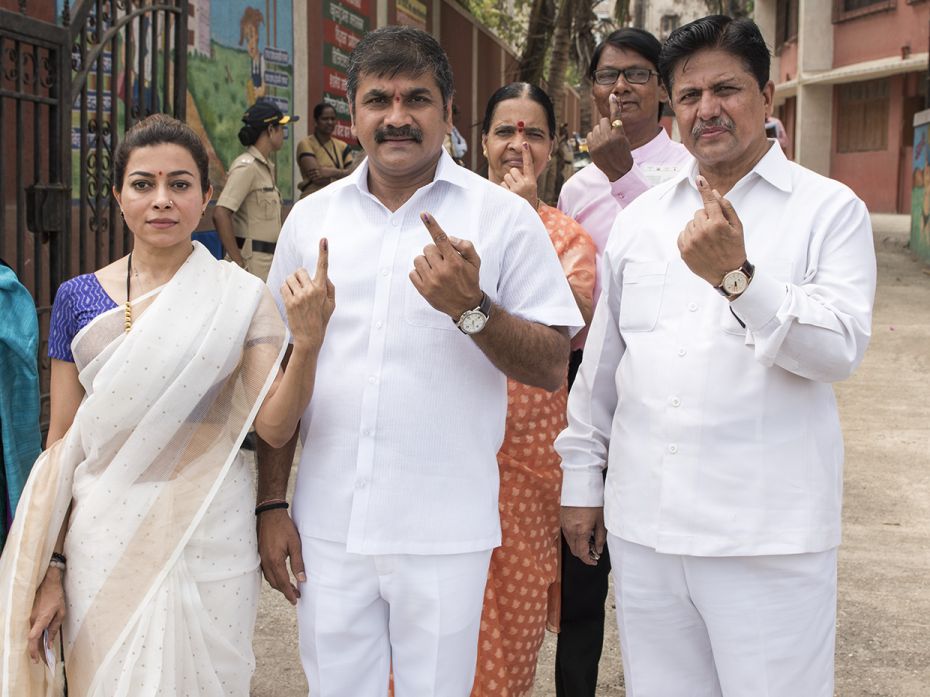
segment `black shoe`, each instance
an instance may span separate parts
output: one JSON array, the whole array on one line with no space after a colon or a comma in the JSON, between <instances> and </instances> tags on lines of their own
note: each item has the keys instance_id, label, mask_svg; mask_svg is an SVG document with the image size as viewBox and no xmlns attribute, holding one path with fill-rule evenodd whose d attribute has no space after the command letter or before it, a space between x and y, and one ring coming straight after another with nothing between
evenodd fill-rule
<instances>
[{"instance_id":1,"label":"black shoe","mask_svg":"<svg viewBox=\"0 0 930 697\"><path fill-rule=\"evenodd\" d=\"M241 445L241 449L254 452L256 449L256 437L254 432L249 432L246 436Z\"/></svg>"}]
</instances>

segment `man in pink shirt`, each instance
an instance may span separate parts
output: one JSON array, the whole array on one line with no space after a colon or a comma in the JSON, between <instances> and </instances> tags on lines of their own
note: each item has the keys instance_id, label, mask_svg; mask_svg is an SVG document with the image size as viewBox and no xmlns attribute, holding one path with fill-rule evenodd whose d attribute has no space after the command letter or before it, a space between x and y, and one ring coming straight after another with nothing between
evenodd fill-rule
<instances>
[{"instance_id":1,"label":"man in pink shirt","mask_svg":"<svg viewBox=\"0 0 930 697\"><path fill-rule=\"evenodd\" d=\"M655 37L640 29L624 28L611 33L594 51L588 74L593 84L592 93L600 118L586 139L592 163L570 178L562 188L558 208L580 223L596 242L598 263L617 214L641 193L675 175L692 158L684 146L671 140L659 123L662 105L668 98L665 88L659 83L657 68L661 45ZM587 566L573 556L563 540L561 627L557 643L555 683L558 697L594 697L602 643L610 561L606 549L596 566ZM570 367L570 383L580 362L581 350L575 350ZM573 347L583 346L583 335L578 335ZM599 283L595 289L595 298L599 293Z\"/></svg>"}]
</instances>

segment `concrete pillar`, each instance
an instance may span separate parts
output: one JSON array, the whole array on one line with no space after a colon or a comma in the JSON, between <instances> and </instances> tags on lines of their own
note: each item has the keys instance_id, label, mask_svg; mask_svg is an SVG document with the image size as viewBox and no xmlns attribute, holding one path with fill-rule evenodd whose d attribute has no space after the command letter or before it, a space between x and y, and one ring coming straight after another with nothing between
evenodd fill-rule
<instances>
[{"instance_id":1,"label":"concrete pillar","mask_svg":"<svg viewBox=\"0 0 930 697\"><path fill-rule=\"evenodd\" d=\"M388 25L388 4L387 0L376 0L376 29Z\"/></svg>"},{"instance_id":2,"label":"concrete pillar","mask_svg":"<svg viewBox=\"0 0 930 697\"><path fill-rule=\"evenodd\" d=\"M309 53L307 4L305 0L293 0L292 5L293 49L294 53L292 57L293 75L293 97L291 105L291 113L295 112L301 117L299 121L290 125L290 137L289 146L293 151L300 140L307 136L309 125L312 119L312 114L306 113L308 102L309 86L307 66L309 62ZM292 182L299 182L301 178L295 155L292 162ZM295 186L295 199L300 195Z\"/></svg>"},{"instance_id":3,"label":"concrete pillar","mask_svg":"<svg viewBox=\"0 0 930 697\"><path fill-rule=\"evenodd\" d=\"M799 84L797 102L797 125L795 137L795 162L829 177L832 148L833 103L833 85L811 85L805 83L812 75L830 69L833 62L833 42L832 3L815 0L800 0L800 17L798 43Z\"/></svg>"},{"instance_id":4,"label":"concrete pillar","mask_svg":"<svg viewBox=\"0 0 930 697\"><path fill-rule=\"evenodd\" d=\"M779 67L779 58L774 53L776 37L776 0L756 0L753 12L753 19L759 28L772 54L772 60L770 74L776 76L780 74Z\"/></svg>"}]
</instances>

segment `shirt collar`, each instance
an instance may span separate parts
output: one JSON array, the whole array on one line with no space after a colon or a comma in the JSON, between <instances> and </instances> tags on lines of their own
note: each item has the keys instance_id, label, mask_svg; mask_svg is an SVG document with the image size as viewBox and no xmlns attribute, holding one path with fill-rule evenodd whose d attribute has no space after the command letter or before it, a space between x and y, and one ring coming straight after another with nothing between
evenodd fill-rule
<instances>
[{"instance_id":1,"label":"shirt collar","mask_svg":"<svg viewBox=\"0 0 930 697\"><path fill-rule=\"evenodd\" d=\"M468 188L470 172L456 163L443 147L441 151L433 181L444 181L462 188ZM369 157L366 157L362 164L351 173L349 177L356 188L361 192L367 195L371 195L368 186Z\"/></svg>"},{"instance_id":2,"label":"shirt collar","mask_svg":"<svg viewBox=\"0 0 930 697\"><path fill-rule=\"evenodd\" d=\"M781 148L774 139L768 139L770 144L768 151L756 164L751 171L746 174L734 185L733 189L740 188L746 180L754 176L760 177L779 190L788 193L792 192L792 182L790 164ZM688 182L691 188L697 190L696 178L699 174L698 163L695 159L691 165L680 174L676 185L670 187L663 193L661 197L676 189L684 182Z\"/></svg>"},{"instance_id":3,"label":"shirt collar","mask_svg":"<svg viewBox=\"0 0 930 697\"><path fill-rule=\"evenodd\" d=\"M664 128L660 126L659 131L655 137L631 152L636 162L648 162L657 159L654 155L662 151L668 144L671 140Z\"/></svg>"},{"instance_id":4,"label":"shirt collar","mask_svg":"<svg viewBox=\"0 0 930 697\"><path fill-rule=\"evenodd\" d=\"M247 149L247 153L253 156L257 160L261 162L266 165L270 166L270 164L266 157L264 156L258 148L251 144Z\"/></svg>"}]
</instances>

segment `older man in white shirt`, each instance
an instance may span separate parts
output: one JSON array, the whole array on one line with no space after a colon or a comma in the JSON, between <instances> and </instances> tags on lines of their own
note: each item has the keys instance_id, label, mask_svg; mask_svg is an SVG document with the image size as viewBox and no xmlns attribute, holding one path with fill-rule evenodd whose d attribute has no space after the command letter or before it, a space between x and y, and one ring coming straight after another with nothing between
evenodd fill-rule
<instances>
[{"instance_id":1,"label":"older man in white shirt","mask_svg":"<svg viewBox=\"0 0 930 697\"><path fill-rule=\"evenodd\" d=\"M840 539L843 442L831 383L848 377L861 360L869 340L876 263L867 209L847 187L787 161L779 146L765 137L763 123L773 104L768 49L752 21L706 16L675 31L664 46L658 67L669 90L684 143L697 162L679 177L644 193L619 216L605 254L603 289L569 404L569 425L555 444L563 459L563 529L575 555L593 565L607 540L613 565L626 686L628 697L728 696L832 697L836 602L836 549ZM606 488L600 471L609 464Z\"/></svg>"},{"instance_id":2,"label":"older man in white shirt","mask_svg":"<svg viewBox=\"0 0 930 697\"><path fill-rule=\"evenodd\" d=\"M282 229L268 282L274 292L293 269L315 265L320 237L329 239L329 276L336 288L336 305L318 361L314 396L301 421L302 450L291 521L283 504L293 448L276 453L259 450L259 543L265 577L297 605L302 659L313 697L385 696L391 669L397 697L466 697L472 687L483 595L491 549L500 543L497 454L503 438L507 400L506 377L555 390L565 381L570 336L583 322L539 216L521 198L456 165L441 146L451 126L452 77L447 58L433 37L412 28L388 27L367 34L352 54L347 80L354 130L368 157L353 174L298 202ZM284 563L288 555L297 584L292 584Z\"/></svg>"}]
</instances>

